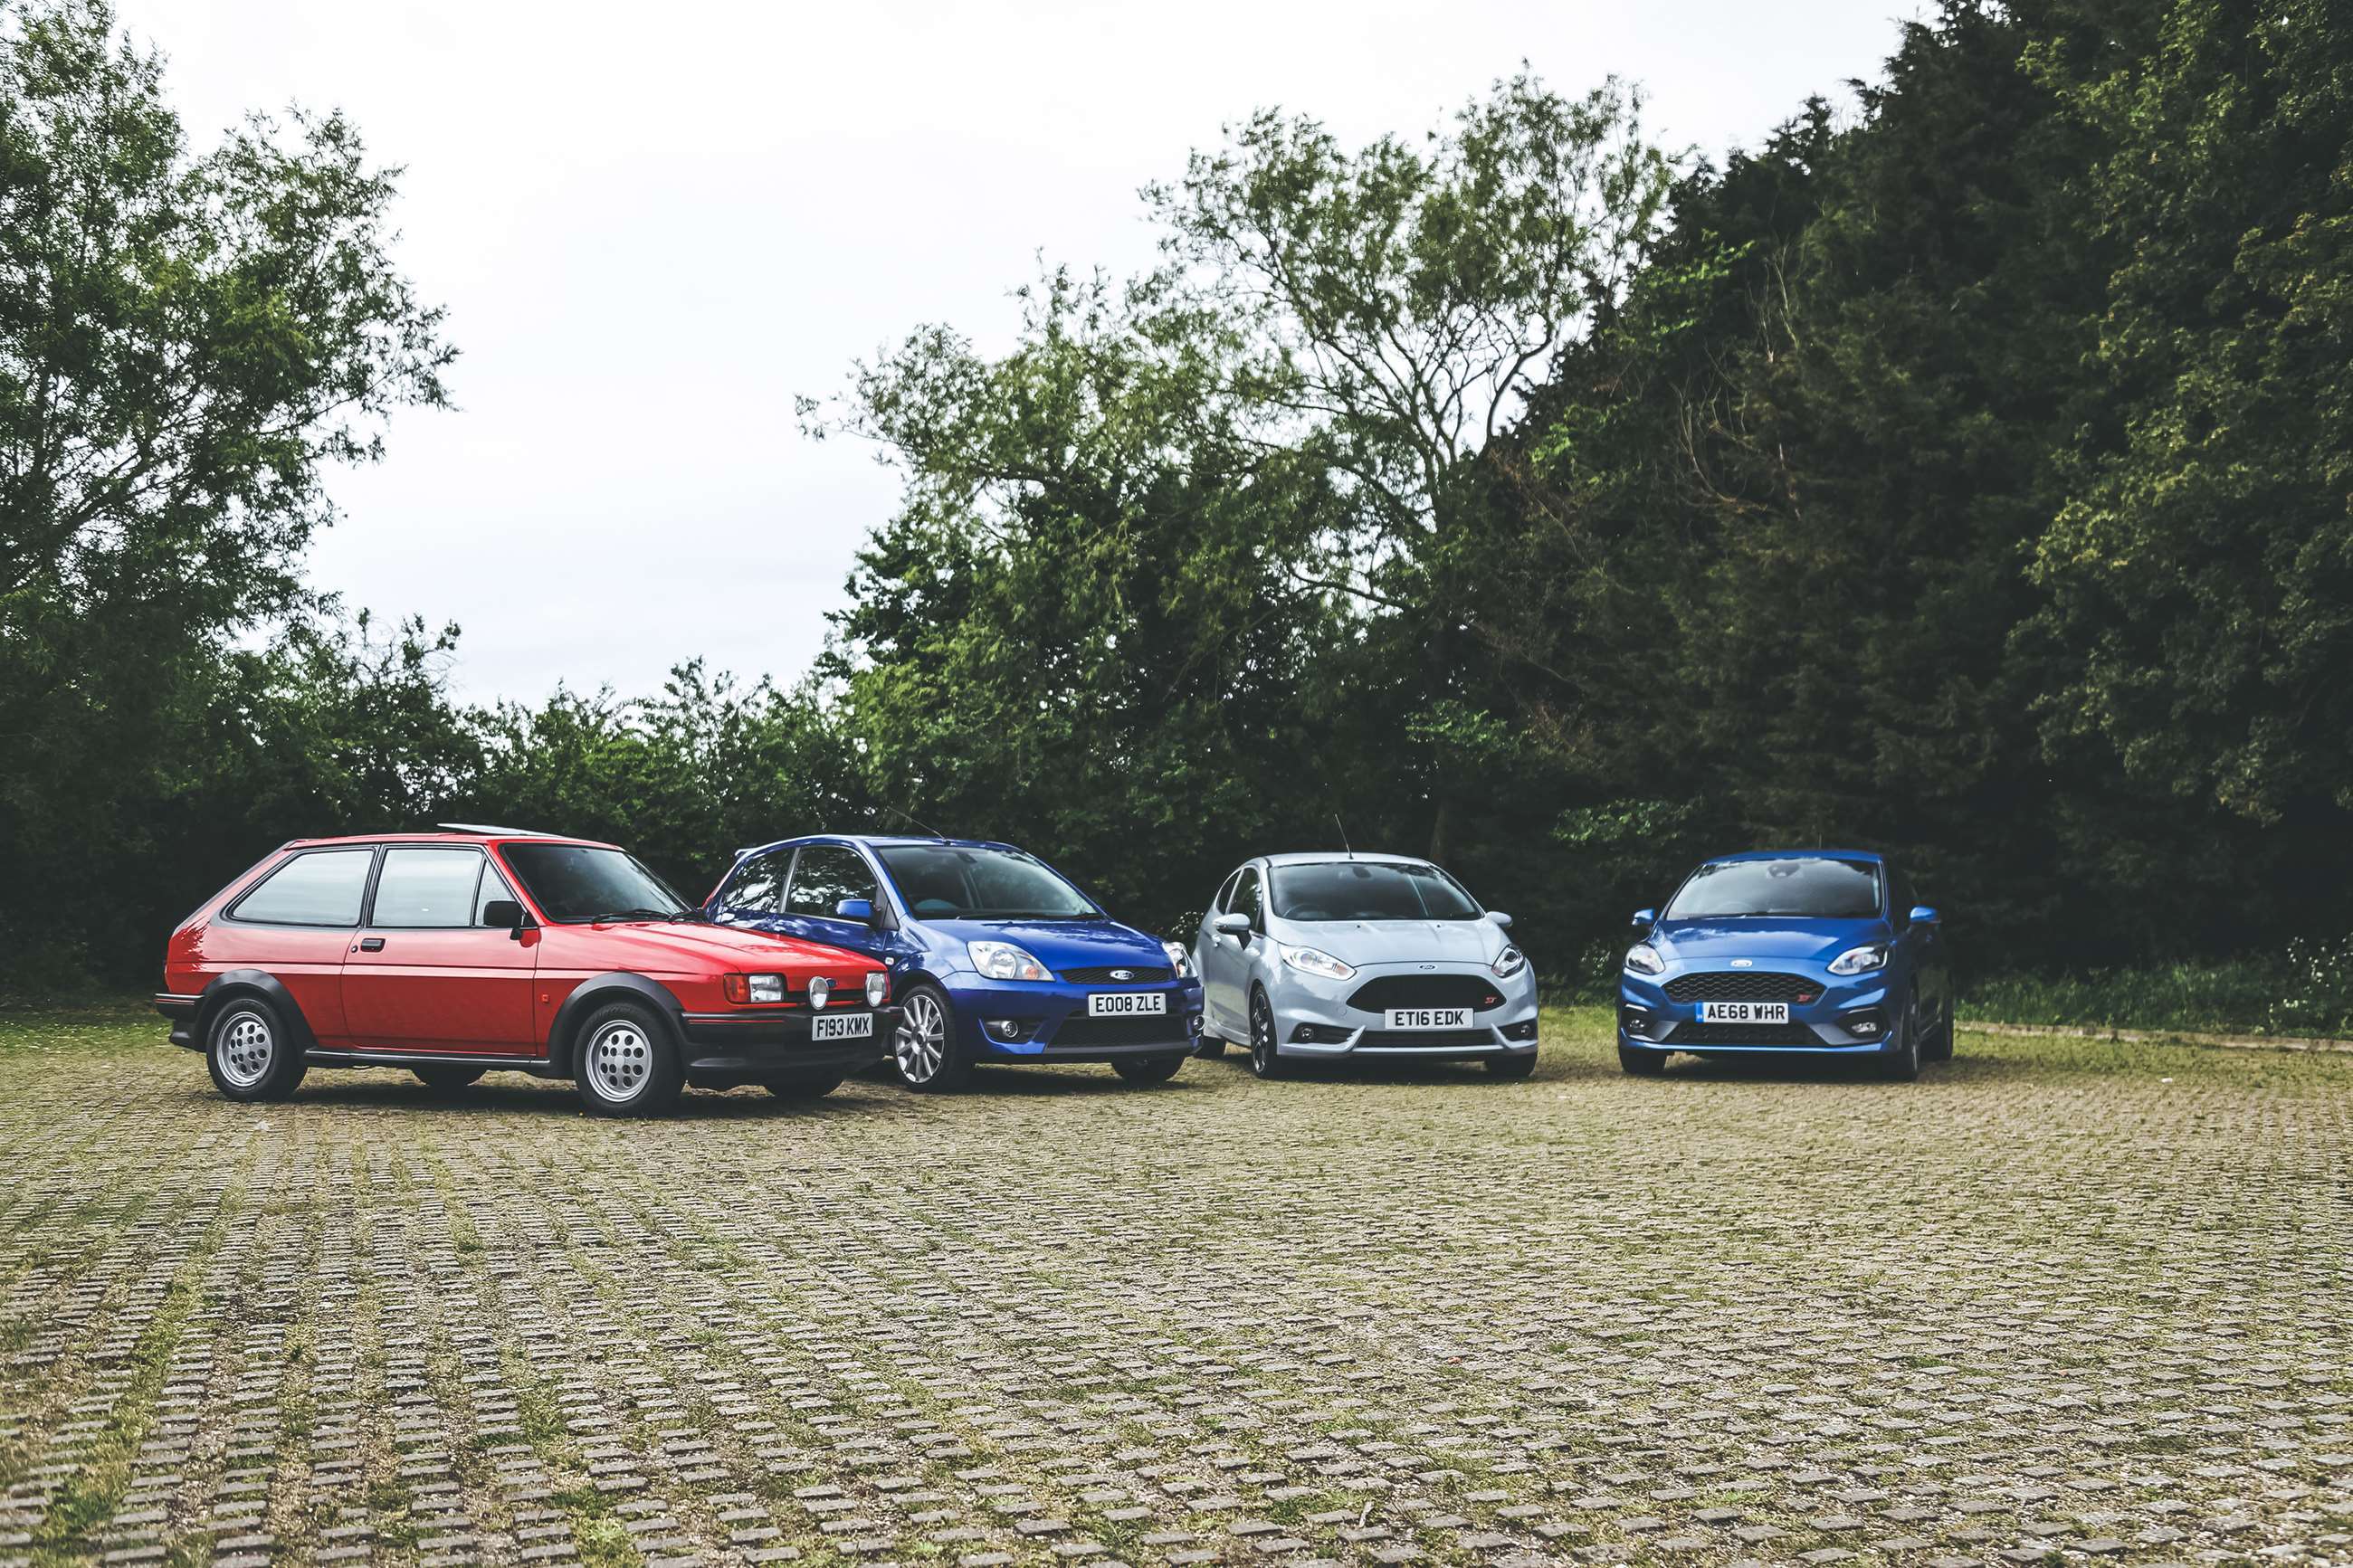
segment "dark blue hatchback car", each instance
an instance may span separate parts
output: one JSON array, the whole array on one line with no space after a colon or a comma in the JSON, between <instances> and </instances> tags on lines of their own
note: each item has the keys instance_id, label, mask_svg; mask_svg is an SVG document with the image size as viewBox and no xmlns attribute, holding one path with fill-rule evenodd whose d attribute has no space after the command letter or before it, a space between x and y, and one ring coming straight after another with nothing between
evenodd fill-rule
<instances>
[{"instance_id":1,"label":"dark blue hatchback car","mask_svg":"<svg viewBox=\"0 0 2353 1568\"><path fill-rule=\"evenodd\" d=\"M891 1059L902 1084L919 1090L948 1090L964 1085L975 1063L1108 1062L1131 1083L1158 1083L1170 1078L1200 1043L1202 993L1187 949L1119 923L1054 868L1010 845L985 841L829 835L797 838L743 851L704 908L713 922L794 934L875 956L889 965L902 1019Z\"/></svg>"},{"instance_id":2,"label":"dark blue hatchback car","mask_svg":"<svg viewBox=\"0 0 2353 1568\"><path fill-rule=\"evenodd\" d=\"M1710 859L1691 873L1662 912L1643 910L1633 920L1648 934L1628 951L1621 972L1618 1054L1626 1072L1646 1076L1662 1072L1670 1051L1718 1055L1768 1053L1870 1057L1890 1079L1916 1078L1920 1061L1949 1058L1953 1041L1952 992L1938 911L1914 904L1908 881L1878 854L1843 851L1769 851Z\"/></svg>"}]
</instances>

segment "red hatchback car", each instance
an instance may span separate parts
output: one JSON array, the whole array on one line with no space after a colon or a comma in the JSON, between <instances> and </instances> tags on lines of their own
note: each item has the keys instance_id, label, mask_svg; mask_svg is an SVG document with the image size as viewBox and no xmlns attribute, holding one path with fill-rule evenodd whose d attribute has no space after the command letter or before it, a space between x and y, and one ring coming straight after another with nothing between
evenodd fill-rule
<instances>
[{"instance_id":1,"label":"red hatchback car","mask_svg":"<svg viewBox=\"0 0 2353 1568\"><path fill-rule=\"evenodd\" d=\"M291 841L236 879L172 933L156 1007L173 1020L172 1042L205 1053L218 1090L239 1101L286 1097L312 1066L405 1068L434 1089L457 1089L495 1068L574 1080L587 1110L603 1115L653 1114L671 1105L685 1084L719 1089L758 1082L783 1095L821 1095L883 1056L898 1024L884 967L859 953L804 941L710 925L636 858L613 845L514 830L452 826L445 832Z\"/></svg>"}]
</instances>

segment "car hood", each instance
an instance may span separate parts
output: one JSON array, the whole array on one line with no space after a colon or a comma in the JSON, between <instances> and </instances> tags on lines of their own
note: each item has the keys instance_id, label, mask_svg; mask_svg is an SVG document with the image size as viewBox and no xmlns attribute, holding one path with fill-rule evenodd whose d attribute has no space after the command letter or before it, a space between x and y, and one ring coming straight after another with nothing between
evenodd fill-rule
<instances>
[{"instance_id":1,"label":"car hood","mask_svg":"<svg viewBox=\"0 0 2353 1568\"><path fill-rule=\"evenodd\" d=\"M993 941L1010 943L1024 949L1051 971L1118 965L1166 968L1170 961L1159 940L1132 928L1109 921L934 920L923 922L927 929L957 942Z\"/></svg>"},{"instance_id":2,"label":"car hood","mask_svg":"<svg viewBox=\"0 0 2353 1568\"><path fill-rule=\"evenodd\" d=\"M1462 921L1276 921L1281 940L1316 948L1352 965L1360 967L1392 963L1441 962L1489 964L1509 942L1502 929L1487 920Z\"/></svg>"},{"instance_id":3,"label":"car hood","mask_svg":"<svg viewBox=\"0 0 2353 1568\"><path fill-rule=\"evenodd\" d=\"M599 951L614 954L613 967L675 972L711 969L776 971L803 967L829 973L844 969L859 973L884 967L879 962L849 950L757 930L689 922L629 921L598 925L569 925L558 929L595 941Z\"/></svg>"},{"instance_id":4,"label":"car hood","mask_svg":"<svg viewBox=\"0 0 2353 1568\"><path fill-rule=\"evenodd\" d=\"M1729 919L1708 918L1663 921L1654 928L1651 942L1668 959L1689 963L1741 957L1827 962L1849 947L1888 939L1888 928L1881 919L1817 919L1788 917L1751 917Z\"/></svg>"}]
</instances>

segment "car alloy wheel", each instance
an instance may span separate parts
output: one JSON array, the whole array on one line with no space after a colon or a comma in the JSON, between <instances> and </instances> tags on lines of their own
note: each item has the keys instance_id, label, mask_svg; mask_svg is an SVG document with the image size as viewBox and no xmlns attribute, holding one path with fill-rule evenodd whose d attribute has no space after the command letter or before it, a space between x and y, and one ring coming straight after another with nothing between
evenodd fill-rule
<instances>
[{"instance_id":1,"label":"car alloy wheel","mask_svg":"<svg viewBox=\"0 0 2353 1568\"><path fill-rule=\"evenodd\" d=\"M893 1042L899 1074L910 1086L929 1085L940 1076L948 1052L948 1026L944 1010L931 992L920 989L910 992L903 1002L901 1024Z\"/></svg>"},{"instance_id":2,"label":"car alloy wheel","mask_svg":"<svg viewBox=\"0 0 2353 1568\"><path fill-rule=\"evenodd\" d=\"M1270 1005L1262 993L1253 991L1250 1009L1251 1066L1254 1074L1262 1079L1271 1079L1280 1075L1282 1065L1276 1040L1276 1022Z\"/></svg>"},{"instance_id":3,"label":"car alloy wheel","mask_svg":"<svg viewBox=\"0 0 2353 1568\"><path fill-rule=\"evenodd\" d=\"M253 1089L268 1077L276 1058L277 1041L269 1021L259 1010L248 1007L236 1010L219 1025L216 1036L216 1058L222 1077L237 1089Z\"/></svg>"},{"instance_id":4,"label":"car alloy wheel","mask_svg":"<svg viewBox=\"0 0 2353 1568\"><path fill-rule=\"evenodd\" d=\"M598 1094L616 1106L628 1105L644 1094L653 1077L654 1047L642 1030L632 1021L617 1018L606 1024L592 1038L586 1055L586 1069Z\"/></svg>"}]
</instances>

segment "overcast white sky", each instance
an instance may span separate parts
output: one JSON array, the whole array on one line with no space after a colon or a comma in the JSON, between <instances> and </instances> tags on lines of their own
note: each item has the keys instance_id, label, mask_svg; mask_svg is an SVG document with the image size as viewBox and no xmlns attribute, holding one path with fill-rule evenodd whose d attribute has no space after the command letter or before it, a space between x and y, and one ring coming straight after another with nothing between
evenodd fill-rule
<instances>
[{"instance_id":1,"label":"overcast white sky","mask_svg":"<svg viewBox=\"0 0 2353 1568\"><path fill-rule=\"evenodd\" d=\"M717 668L794 679L818 652L857 542L893 506L894 480L859 446L799 437L791 399L839 390L850 362L933 320L1002 345L1018 318L1007 293L1046 259L1129 273L1148 262L1152 240L1134 193L1260 105L1315 114L1348 141L1424 130L1525 58L1558 89L1582 89L1612 72L1644 83L1662 139L1718 153L1879 66L1919 0L1467 0L1450 5L1210 0L1187 6L853 0L851 4L513 4L497 0L119 0L127 26L170 55L169 87L199 147L248 109L343 107L382 162L405 165L398 256L426 298L448 304L458 410L396 418L385 463L333 479L345 519L312 549L313 579L388 620L413 610L465 628L454 684L465 697L536 700L556 685L655 691L672 663L701 653Z\"/></svg>"}]
</instances>

